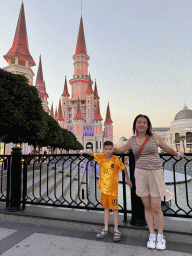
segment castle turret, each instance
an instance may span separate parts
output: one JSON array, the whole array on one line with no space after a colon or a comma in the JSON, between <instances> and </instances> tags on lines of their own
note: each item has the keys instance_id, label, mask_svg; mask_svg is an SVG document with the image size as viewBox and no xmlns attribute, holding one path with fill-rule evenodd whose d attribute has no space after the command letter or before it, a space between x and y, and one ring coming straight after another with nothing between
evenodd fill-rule
<instances>
[{"instance_id":1,"label":"castle turret","mask_svg":"<svg viewBox=\"0 0 192 256\"><path fill-rule=\"evenodd\" d=\"M64 89L63 92L61 96L62 104L62 111L65 122L65 128L67 128L67 124L69 121L69 110L70 98L69 100L70 94L69 96L68 90L66 76L65 77Z\"/></svg>"},{"instance_id":2,"label":"castle turret","mask_svg":"<svg viewBox=\"0 0 192 256\"><path fill-rule=\"evenodd\" d=\"M39 62L39 63L37 75L35 87L36 87L39 93L40 99L41 97L43 109L47 112L48 112L48 103L47 98L49 98L49 97L46 91L44 79L43 81L43 73L42 68L41 57L40 55Z\"/></svg>"},{"instance_id":3,"label":"castle turret","mask_svg":"<svg viewBox=\"0 0 192 256\"><path fill-rule=\"evenodd\" d=\"M24 5L22 2L20 12L16 29L15 35L12 46L6 55L3 56L8 63L8 66L3 68L6 69L6 70L15 74L23 74L29 80L29 84L33 86L33 81L34 73L31 68L31 67L36 65L29 51L28 43L26 26L24 9Z\"/></svg>"},{"instance_id":4,"label":"castle turret","mask_svg":"<svg viewBox=\"0 0 192 256\"><path fill-rule=\"evenodd\" d=\"M50 114L53 119L54 117L53 104L53 102L52 102Z\"/></svg>"},{"instance_id":5,"label":"castle turret","mask_svg":"<svg viewBox=\"0 0 192 256\"><path fill-rule=\"evenodd\" d=\"M62 128L64 128L64 120L61 107L61 100L59 99L58 113L57 114L56 119L59 123Z\"/></svg>"},{"instance_id":6,"label":"castle turret","mask_svg":"<svg viewBox=\"0 0 192 256\"><path fill-rule=\"evenodd\" d=\"M109 103L108 104L106 113L106 117L104 125L104 134L105 140L104 138L105 142L107 140L113 141L113 124L112 126L113 121L112 121L110 112Z\"/></svg>"},{"instance_id":7,"label":"castle turret","mask_svg":"<svg viewBox=\"0 0 192 256\"><path fill-rule=\"evenodd\" d=\"M103 120L100 113L99 101L97 98L96 103L96 108L94 122L94 133L96 144L96 151L98 152L102 152L103 150L103 137L102 124L102 120Z\"/></svg>"},{"instance_id":8,"label":"castle turret","mask_svg":"<svg viewBox=\"0 0 192 256\"><path fill-rule=\"evenodd\" d=\"M71 92L72 100L76 101L79 96L80 102L83 100L85 101L86 99L86 92L88 84L88 65L89 57L87 54L83 24L83 20L81 16L79 30L76 47L75 55L73 56L74 64L74 73L73 78L68 82L71 84L72 88L72 94Z\"/></svg>"},{"instance_id":9,"label":"castle turret","mask_svg":"<svg viewBox=\"0 0 192 256\"><path fill-rule=\"evenodd\" d=\"M80 107L80 101L78 97L76 111L74 118L74 133L80 143L83 143L83 118Z\"/></svg>"},{"instance_id":10,"label":"castle turret","mask_svg":"<svg viewBox=\"0 0 192 256\"><path fill-rule=\"evenodd\" d=\"M94 93L92 89L92 83L91 78L89 73L89 77L88 86L86 92L86 123L93 123L94 117Z\"/></svg>"}]
</instances>

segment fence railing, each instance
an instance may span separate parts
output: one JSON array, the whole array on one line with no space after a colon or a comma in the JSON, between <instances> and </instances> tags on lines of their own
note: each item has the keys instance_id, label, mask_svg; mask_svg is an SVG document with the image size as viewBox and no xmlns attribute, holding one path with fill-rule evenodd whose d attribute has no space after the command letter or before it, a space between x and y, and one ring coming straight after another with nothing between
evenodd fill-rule
<instances>
[{"instance_id":1,"label":"fence railing","mask_svg":"<svg viewBox=\"0 0 192 256\"><path fill-rule=\"evenodd\" d=\"M18 151L13 151L13 156L1 156L0 163L0 171L1 175L0 180L0 201L5 202L8 210L14 210L25 209L26 205L34 204L35 205L41 205L70 208L86 209L89 210L103 211L103 207L100 203L100 190L98 190L98 186L99 166L92 158L84 155L74 154L66 154L40 155L36 156L28 155L21 155L20 148L14 148ZM173 198L169 201L162 200L162 209L165 216L192 218L192 154L187 154L183 159L166 154L160 154L160 156L164 170L164 174L167 188L173 194ZM128 167L131 180L133 184L132 190L126 185L124 172L120 172L119 193L118 202L119 200L119 212L124 214L124 221L127 221L127 213L132 213L132 218L131 223L137 225L146 225L144 213L144 208L140 198L136 196L135 189L134 171L135 167L134 155L131 151L129 154L124 154L118 155L124 163L128 156L129 162Z\"/></svg>"}]
</instances>

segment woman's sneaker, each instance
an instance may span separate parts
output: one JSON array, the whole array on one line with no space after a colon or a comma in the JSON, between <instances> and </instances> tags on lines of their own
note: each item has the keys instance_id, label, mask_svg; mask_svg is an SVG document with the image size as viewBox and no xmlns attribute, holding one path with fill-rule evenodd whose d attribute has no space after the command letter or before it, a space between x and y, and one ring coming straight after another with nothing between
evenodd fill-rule
<instances>
[{"instance_id":1,"label":"woman's sneaker","mask_svg":"<svg viewBox=\"0 0 192 256\"><path fill-rule=\"evenodd\" d=\"M149 239L147 243L147 247L153 249L155 249L156 243L156 234L152 234L152 232L149 237Z\"/></svg>"},{"instance_id":2,"label":"woman's sneaker","mask_svg":"<svg viewBox=\"0 0 192 256\"><path fill-rule=\"evenodd\" d=\"M164 236L163 235L159 235L158 233L156 245L156 249L164 250L166 247L166 241Z\"/></svg>"}]
</instances>

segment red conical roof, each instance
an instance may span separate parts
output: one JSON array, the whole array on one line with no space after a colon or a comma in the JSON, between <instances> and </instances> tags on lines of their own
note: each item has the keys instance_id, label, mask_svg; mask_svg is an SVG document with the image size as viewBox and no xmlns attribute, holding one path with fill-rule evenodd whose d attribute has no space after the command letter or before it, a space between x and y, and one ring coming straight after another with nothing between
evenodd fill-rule
<instances>
[{"instance_id":1,"label":"red conical roof","mask_svg":"<svg viewBox=\"0 0 192 256\"><path fill-rule=\"evenodd\" d=\"M61 107L61 100L59 100L58 112L57 115L56 119L59 121L64 121L64 120Z\"/></svg>"},{"instance_id":2,"label":"red conical roof","mask_svg":"<svg viewBox=\"0 0 192 256\"><path fill-rule=\"evenodd\" d=\"M104 124L107 125L111 125L113 122L111 118L110 112L109 103L108 104L106 114L106 119Z\"/></svg>"},{"instance_id":3,"label":"red conical roof","mask_svg":"<svg viewBox=\"0 0 192 256\"><path fill-rule=\"evenodd\" d=\"M20 60L20 57L22 60L29 59L29 62L31 66L35 66L36 65L29 51L26 26L25 18L24 7L23 2L21 5L20 13L16 29L15 35L11 49L8 52L4 57L7 62L10 57L14 57L16 54Z\"/></svg>"},{"instance_id":4,"label":"red conical roof","mask_svg":"<svg viewBox=\"0 0 192 256\"><path fill-rule=\"evenodd\" d=\"M89 73L89 75L88 86L86 92L86 94L91 95L89 94L94 94L93 89L92 91L92 86L91 82L92 84L91 78Z\"/></svg>"},{"instance_id":5,"label":"red conical roof","mask_svg":"<svg viewBox=\"0 0 192 256\"><path fill-rule=\"evenodd\" d=\"M94 98L96 99L100 99L99 95L98 94L96 81L95 79L95 83L94 94Z\"/></svg>"},{"instance_id":6,"label":"red conical roof","mask_svg":"<svg viewBox=\"0 0 192 256\"><path fill-rule=\"evenodd\" d=\"M78 96L77 106L76 113L74 119L84 119L81 112L80 107L80 103L79 98Z\"/></svg>"},{"instance_id":7,"label":"red conical roof","mask_svg":"<svg viewBox=\"0 0 192 256\"><path fill-rule=\"evenodd\" d=\"M61 96L66 97L70 97L70 95L69 95L67 86L66 75L65 77L65 81L63 93Z\"/></svg>"},{"instance_id":8,"label":"red conical roof","mask_svg":"<svg viewBox=\"0 0 192 256\"><path fill-rule=\"evenodd\" d=\"M46 97L47 98L48 98L48 94L46 93L45 82L43 80L43 75L42 68L41 57L40 55L39 62L38 71L36 81L35 87L36 87L40 94L41 97L42 95Z\"/></svg>"},{"instance_id":9,"label":"red conical roof","mask_svg":"<svg viewBox=\"0 0 192 256\"><path fill-rule=\"evenodd\" d=\"M52 104L50 114L53 119L54 117L53 104L53 103L52 101Z\"/></svg>"},{"instance_id":10,"label":"red conical roof","mask_svg":"<svg viewBox=\"0 0 192 256\"><path fill-rule=\"evenodd\" d=\"M79 30L77 41L75 54L82 53L88 54L87 53L85 39L84 33L83 22L83 21L81 16Z\"/></svg>"},{"instance_id":11,"label":"red conical roof","mask_svg":"<svg viewBox=\"0 0 192 256\"><path fill-rule=\"evenodd\" d=\"M55 113L55 118L57 121L57 108L56 106Z\"/></svg>"},{"instance_id":12,"label":"red conical roof","mask_svg":"<svg viewBox=\"0 0 192 256\"><path fill-rule=\"evenodd\" d=\"M97 99L96 104L96 109L95 120L103 120L100 113L99 101Z\"/></svg>"}]
</instances>

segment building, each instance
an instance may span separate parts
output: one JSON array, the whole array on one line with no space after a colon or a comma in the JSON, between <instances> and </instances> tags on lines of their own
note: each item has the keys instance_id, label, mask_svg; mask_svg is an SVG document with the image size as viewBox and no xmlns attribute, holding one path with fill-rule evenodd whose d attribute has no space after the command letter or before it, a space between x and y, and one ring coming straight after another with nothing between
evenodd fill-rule
<instances>
[{"instance_id":1,"label":"building","mask_svg":"<svg viewBox=\"0 0 192 256\"><path fill-rule=\"evenodd\" d=\"M162 136L163 140L170 146L174 149L180 151L180 150L184 150L190 152L191 146L192 148L192 143L188 140L192 138L192 110L188 109L188 108L185 103L185 105L182 110L178 112L175 116L173 123L172 121L170 127L157 127L152 129L152 131L157 133ZM180 136L185 136L184 144L184 146L182 141L178 141Z\"/></svg>"},{"instance_id":2,"label":"building","mask_svg":"<svg viewBox=\"0 0 192 256\"><path fill-rule=\"evenodd\" d=\"M73 56L74 66L74 73L72 79L68 80L71 87L71 98L68 89L67 80L65 76L64 88L60 98L58 108L55 109L55 114L54 116L53 103L50 111L47 99L49 97L46 91L45 82L43 76L41 56L40 55L38 69L35 86L37 89L42 102L43 109L56 119L61 127L66 129L74 133L78 140L84 147L87 150L97 151L99 152L103 151L103 142L107 140L113 141L113 128L109 105L107 106L105 122L103 124L100 112L100 99L98 92L96 80L94 86L94 92L92 88L93 82L90 73L88 72L89 60L90 58L87 53L83 24L83 19L81 16L75 52ZM36 65L29 51L24 9L24 5L22 2L14 39L12 46L5 56L3 56L8 63L8 66L4 67L7 71L17 74L21 74L26 76L31 86L33 86L33 80L34 74L31 68ZM27 153L31 152L31 148L26 144L22 143L23 153ZM11 142L6 148L6 153L10 153L12 145Z\"/></svg>"}]
</instances>

